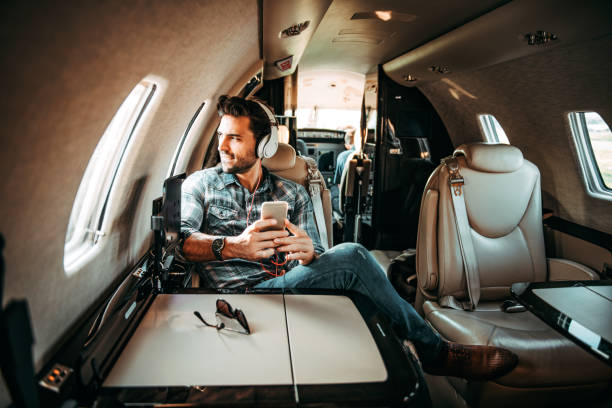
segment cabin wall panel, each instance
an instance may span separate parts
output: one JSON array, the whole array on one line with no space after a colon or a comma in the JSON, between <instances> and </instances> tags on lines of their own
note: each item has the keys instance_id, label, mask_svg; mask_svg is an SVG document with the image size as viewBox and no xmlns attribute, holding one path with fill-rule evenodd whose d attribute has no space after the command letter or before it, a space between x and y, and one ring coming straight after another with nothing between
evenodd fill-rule
<instances>
[{"instance_id":1,"label":"cabin wall panel","mask_svg":"<svg viewBox=\"0 0 612 408\"><path fill-rule=\"evenodd\" d=\"M578 163L567 115L570 111L591 110L599 112L608 124L612 126L612 106L609 99L612 94L612 83L608 77L612 67L612 36L608 35L591 41L566 47L558 47L552 50L478 70L449 76L439 81L426 83L419 87L434 105L444 122L455 146L465 143L485 140L477 119L477 114L490 113L496 117L504 129L511 143L521 149L525 157L537 165L541 172L543 206L554 210L557 215L573 222L612 234L611 202L594 198L587 194Z\"/></svg>"},{"instance_id":2,"label":"cabin wall panel","mask_svg":"<svg viewBox=\"0 0 612 408\"><path fill-rule=\"evenodd\" d=\"M194 112L203 100L227 91L259 59L258 41L257 2L249 0L229 0L218 2L149 0L127 2L117 0L102 2L5 2L0 7L0 88L5 92L0 101L0 116L3 124L0 155L0 171L4 179L0 184L0 231L8 241L4 252L7 272L4 299L25 298L29 300L36 342L34 358L38 367L49 355L61 336L96 298L147 249L150 236L151 201L162 193L162 184L177 144ZM147 75L154 75L164 79L153 118L143 126L142 140L135 140L132 156L122 165L109 209L108 224L111 228L103 240L102 249L81 271L69 277L65 275L63 267L64 240L72 206L85 169L100 138L118 108L135 85Z\"/></svg>"}]
</instances>

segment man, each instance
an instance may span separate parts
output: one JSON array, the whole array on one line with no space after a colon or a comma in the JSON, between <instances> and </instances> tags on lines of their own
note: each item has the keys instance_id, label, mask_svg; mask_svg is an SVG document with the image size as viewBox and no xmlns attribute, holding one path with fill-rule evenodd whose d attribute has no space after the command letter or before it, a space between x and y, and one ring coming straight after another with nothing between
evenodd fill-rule
<instances>
[{"instance_id":1,"label":"man","mask_svg":"<svg viewBox=\"0 0 612 408\"><path fill-rule=\"evenodd\" d=\"M359 244L340 244L325 252L320 243L313 219L310 198L302 186L274 175L261 166L261 158L256 154L259 141L270 133L270 119L257 102L235 97L220 96L217 107L221 120L218 130L220 166L196 172L183 183L182 214L183 255L187 260L200 263L202 277L209 286L235 288L245 287L264 288L313 288L353 290L369 297L380 311L386 315L397 328L398 334L415 345L425 370L433 374L449 375L477 379L491 379L507 373L516 365L517 357L507 350L485 346L466 346L443 341L405 300L398 295L367 250ZM288 231L266 231L276 221L260 219L261 203L275 200L287 201L289 209L285 224Z\"/></svg>"},{"instance_id":2,"label":"man","mask_svg":"<svg viewBox=\"0 0 612 408\"><path fill-rule=\"evenodd\" d=\"M355 129L351 127L346 129L345 138L345 146L346 150L340 153L337 157L335 171L334 173L333 184L340 186L343 170L347 160L351 153L355 151L354 142Z\"/></svg>"}]
</instances>

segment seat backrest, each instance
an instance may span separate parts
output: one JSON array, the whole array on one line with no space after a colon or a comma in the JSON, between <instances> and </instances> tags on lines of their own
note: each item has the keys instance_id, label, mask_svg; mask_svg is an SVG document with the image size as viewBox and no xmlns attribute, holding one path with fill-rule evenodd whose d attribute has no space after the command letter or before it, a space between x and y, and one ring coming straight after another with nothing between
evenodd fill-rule
<instances>
[{"instance_id":1,"label":"seat backrest","mask_svg":"<svg viewBox=\"0 0 612 408\"><path fill-rule=\"evenodd\" d=\"M458 147L455 151L460 172L464 180L463 192L479 273L482 300L494 300L507 297L511 283L525 281L546 281L546 263L543 234L541 204L540 175L537 167L525 159L518 148L509 145L477 143ZM443 164L434 170L427 183L421 203L417 243L417 268L419 287L426 298L433 299L448 295L463 299L467 298L464 271L454 217L454 212L449 183L449 172Z\"/></svg>"},{"instance_id":2,"label":"seat backrest","mask_svg":"<svg viewBox=\"0 0 612 408\"><path fill-rule=\"evenodd\" d=\"M353 168L353 172L351 172L350 165L351 160L355 157L356 153L355 150L348 155L346 159L341 176L341 180L339 186L339 208L343 214L344 210L344 204L346 200L346 190L349 186L353 186L354 182L354 166Z\"/></svg>"},{"instance_id":3,"label":"seat backrest","mask_svg":"<svg viewBox=\"0 0 612 408\"><path fill-rule=\"evenodd\" d=\"M296 156L295 150L288 144L280 143L276 153L273 157L262 160L262 165L266 167L269 171L278 176L295 182L304 186L309 193L309 182L308 165L307 160L313 160L307 157ZM320 194L327 233L329 247L333 247L332 208L330 191L326 188L324 180L320 172L316 169L316 174L321 181L321 185ZM311 166L316 167L316 163L311 162Z\"/></svg>"}]
</instances>

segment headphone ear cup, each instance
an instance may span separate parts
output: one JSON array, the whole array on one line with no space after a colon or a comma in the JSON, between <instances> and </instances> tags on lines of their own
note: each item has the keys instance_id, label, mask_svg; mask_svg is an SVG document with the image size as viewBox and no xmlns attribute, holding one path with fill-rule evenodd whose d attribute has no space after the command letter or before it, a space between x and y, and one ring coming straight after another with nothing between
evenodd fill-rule
<instances>
[{"instance_id":1,"label":"headphone ear cup","mask_svg":"<svg viewBox=\"0 0 612 408\"><path fill-rule=\"evenodd\" d=\"M267 135L260 139L257 145L256 153L258 158L265 158L266 145L268 144L271 135Z\"/></svg>"},{"instance_id":2,"label":"headphone ear cup","mask_svg":"<svg viewBox=\"0 0 612 408\"><path fill-rule=\"evenodd\" d=\"M271 134L266 138L266 142L263 153L265 158L271 158L276 152L278 148L278 127L275 125L271 125Z\"/></svg>"},{"instance_id":3,"label":"headphone ear cup","mask_svg":"<svg viewBox=\"0 0 612 408\"><path fill-rule=\"evenodd\" d=\"M278 125L274 116L271 110L259 101L255 100L256 103L261 107L268 117L270 121L271 129L271 133L262 138L258 143L256 149L257 157L262 159L272 157L276 152L278 148Z\"/></svg>"}]
</instances>

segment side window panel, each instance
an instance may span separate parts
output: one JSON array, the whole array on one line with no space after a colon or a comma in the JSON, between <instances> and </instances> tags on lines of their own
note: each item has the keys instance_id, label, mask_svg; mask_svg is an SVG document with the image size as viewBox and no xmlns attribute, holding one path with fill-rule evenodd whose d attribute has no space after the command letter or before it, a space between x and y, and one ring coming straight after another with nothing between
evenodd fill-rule
<instances>
[{"instance_id":1,"label":"side window panel","mask_svg":"<svg viewBox=\"0 0 612 408\"><path fill-rule=\"evenodd\" d=\"M609 126L597 112L572 112L568 114L573 137L576 145L576 149L587 189L590 194L605 199L612 200L612 133Z\"/></svg>"},{"instance_id":2,"label":"side window panel","mask_svg":"<svg viewBox=\"0 0 612 408\"><path fill-rule=\"evenodd\" d=\"M483 114L478 116L480 122L481 128L486 139L490 143L499 143L510 144L507 136L504 130L500 124L494 116L489 114Z\"/></svg>"},{"instance_id":3,"label":"side window panel","mask_svg":"<svg viewBox=\"0 0 612 408\"><path fill-rule=\"evenodd\" d=\"M142 119L157 87L152 81L141 81L130 93L119 108L101 138L89 162L80 185L71 214L64 247L64 268L68 276L77 270L75 263L93 249L105 232L101 230L109 197L112 190L116 175L135 130Z\"/></svg>"}]
</instances>

